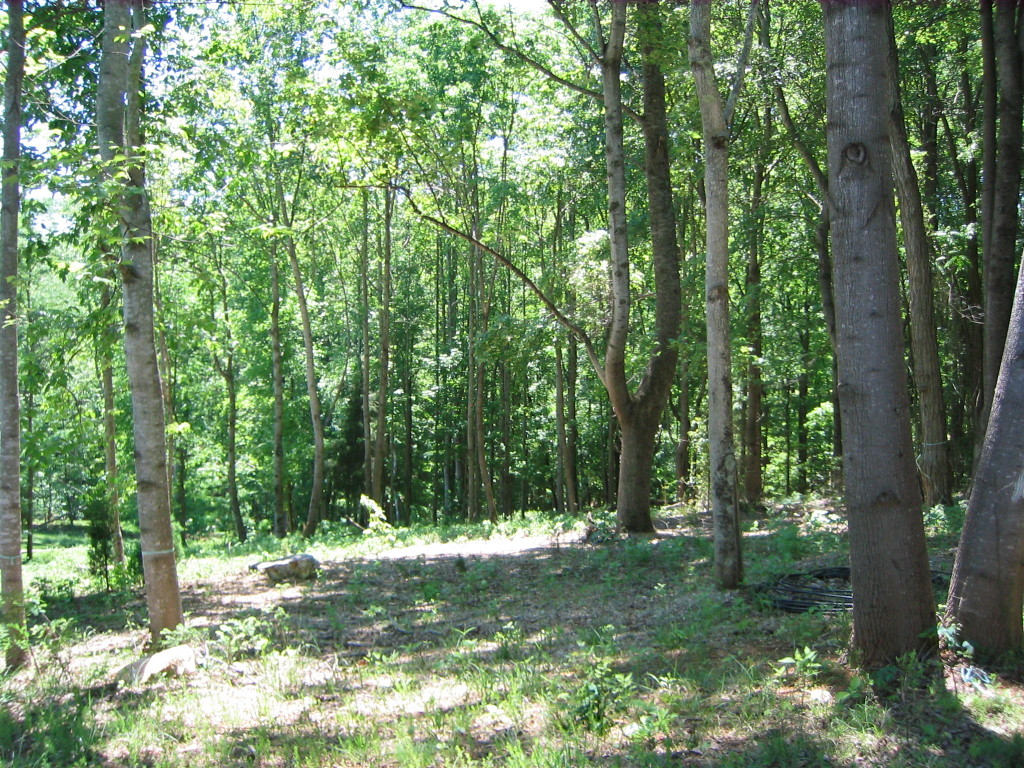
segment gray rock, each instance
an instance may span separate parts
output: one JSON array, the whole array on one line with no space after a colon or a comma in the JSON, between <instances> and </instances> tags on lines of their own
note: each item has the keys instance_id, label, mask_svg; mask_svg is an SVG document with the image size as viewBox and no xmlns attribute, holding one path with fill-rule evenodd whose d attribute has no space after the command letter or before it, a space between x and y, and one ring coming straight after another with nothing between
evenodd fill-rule
<instances>
[{"instance_id":1,"label":"gray rock","mask_svg":"<svg viewBox=\"0 0 1024 768\"><path fill-rule=\"evenodd\" d=\"M175 677L194 674L197 670L197 663L195 651L189 645L179 645L145 657L121 669L115 676L115 680L130 684L144 684L152 678L165 672Z\"/></svg>"},{"instance_id":2,"label":"gray rock","mask_svg":"<svg viewBox=\"0 0 1024 768\"><path fill-rule=\"evenodd\" d=\"M306 580L314 578L319 567L319 563L311 554L303 553L272 561L267 561L250 565L250 570L258 571L264 574L274 583L286 581Z\"/></svg>"}]
</instances>

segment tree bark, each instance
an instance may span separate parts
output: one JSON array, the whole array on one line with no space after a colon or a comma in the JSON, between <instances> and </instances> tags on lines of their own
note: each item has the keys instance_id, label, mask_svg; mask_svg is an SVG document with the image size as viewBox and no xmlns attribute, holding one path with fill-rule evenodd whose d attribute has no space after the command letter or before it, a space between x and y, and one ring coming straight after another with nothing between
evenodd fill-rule
<instances>
[{"instance_id":1,"label":"tree bark","mask_svg":"<svg viewBox=\"0 0 1024 768\"><path fill-rule=\"evenodd\" d=\"M954 569L947 607L947 615L960 626L961 637L987 656L1020 650L1024 641L1022 630L1022 605L1024 601L1024 420L1020 416L1024 411L1024 275L1023 271L1019 277L1002 364L994 396L989 424L973 485Z\"/></svg>"},{"instance_id":2,"label":"tree bark","mask_svg":"<svg viewBox=\"0 0 1024 768\"><path fill-rule=\"evenodd\" d=\"M119 472L117 458L115 407L112 364L108 352L104 352L101 366L101 384L103 400L103 409L105 457L105 480L107 488L106 498L109 509L113 552L115 563L124 564L124 548L120 514L121 502L119 484Z\"/></svg>"},{"instance_id":3,"label":"tree bark","mask_svg":"<svg viewBox=\"0 0 1024 768\"><path fill-rule=\"evenodd\" d=\"M892 147L893 168L903 232L909 290L911 345L914 380L918 397L921 445L919 463L924 502L927 507L952 503L952 481L946 421L934 308L932 266L932 244L928 233L917 173L912 163L899 82L899 66L894 27L890 6L887 16L889 38L888 75L891 86L891 106L889 136Z\"/></svg>"},{"instance_id":4,"label":"tree bark","mask_svg":"<svg viewBox=\"0 0 1024 768\"><path fill-rule=\"evenodd\" d=\"M124 188L116 199L121 241L120 273L122 277L125 356L131 393L136 462L136 478L141 547L152 643L159 644L163 630L173 628L183 622L171 524L163 398L154 331L154 272L152 219L147 194L143 159L138 154L139 147L125 138L139 136L141 71L144 52L142 0L107 0L104 9L103 39L96 107L100 153L106 175L112 180L123 179Z\"/></svg>"},{"instance_id":5,"label":"tree bark","mask_svg":"<svg viewBox=\"0 0 1024 768\"><path fill-rule=\"evenodd\" d=\"M555 341L556 426L557 436L558 474L556 481L559 497L562 501L563 511L570 515L574 516L578 513L575 482L572 472L574 465L570 454L569 431L567 425L566 391L562 347L560 340Z\"/></svg>"},{"instance_id":6,"label":"tree bark","mask_svg":"<svg viewBox=\"0 0 1024 768\"><path fill-rule=\"evenodd\" d=\"M864 666L871 668L889 664L908 652L929 653L936 649L934 605L911 435L899 299L899 273L891 164L888 148L887 5L882 3L849 3L836 0L824 3L827 86L829 186L834 250L840 406L844 439L844 461L854 607L854 645Z\"/></svg>"},{"instance_id":7,"label":"tree bark","mask_svg":"<svg viewBox=\"0 0 1024 768\"><path fill-rule=\"evenodd\" d=\"M964 161L960 161L960 144L947 116L941 113L940 118L948 148L948 156L962 201L964 226L968 233L964 266L950 286L950 300L955 338L953 358L957 361L957 399L955 407L951 407L950 432L952 449L951 456L957 478L969 473L972 465L971 448L976 441L973 425L978 413L982 388L983 352L982 292L979 221L979 196L978 161L973 155ZM961 75L960 91L963 99L963 136L973 136L979 123L977 116L979 111L971 74L966 69ZM958 53L965 57L971 45L966 36L960 41Z\"/></svg>"},{"instance_id":8,"label":"tree bark","mask_svg":"<svg viewBox=\"0 0 1024 768\"><path fill-rule=\"evenodd\" d=\"M7 634L5 661L8 668L17 668L25 662L28 652L23 586L21 546L22 521L21 517L20 404L18 381L18 291L19 253L18 235L20 219L21 96L25 64L24 8L22 0L12 0L7 4L8 30L7 69L4 86L3 159L0 201L0 621Z\"/></svg>"},{"instance_id":9,"label":"tree bark","mask_svg":"<svg viewBox=\"0 0 1024 768\"><path fill-rule=\"evenodd\" d=\"M710 43L710 1L695 0L691 6L689 57L695 79L702 121L705 169L706 221L706 306L708 381L708 432L710 460L710 490L714 535L716 580L721 588L730 589L737 588L742 580L741 534L739 524L737 473L732 416L732 387L728 273L729 250L728 235L728 161L729 131L723 100L715 78Z\"/></svg>"},{"instance_id":10,"label":"tree bark","mask_svg":"<svg viewBox=\"0 0 1024 768\"><path fill-rule=\"evenodd\" d=\"M370 309L369 296L370 292L369 279L369 190L363 190L361 196L362 220L359 260L359 275L361 342L361 382L363 446L363 483L362 492L368 496L372 494L374 452L370 379ZM361 507L358 513L362 522L363 511Z\"/></svg>"},{"instance_id":11,"label":"tree bark","mask_svg":"<svg viewBox=\"0 0 1024 768\"><path fill-rule=\"evenodd\" d=\"M607 30L595 13L595 46L585 41L568 19L564 2L552 0L551 6L571 34L591 56L601 73L602 91L591 90L560 77L523 52L501 42L498 34L483 23L467 19L442 10L435 11L482 31L500 49L516 56L554 81L601 101L603 108L610 250L611 316L607 331L605 356L602 364L589 336L565 316L524 273L496 251L483 245L477 238L417 209L420 216L442 229L463 238L495 256L541 298L550 312L584 344L590 361L606 390L624 442L648 454L628 458L614 494L612 478L606 478L609 499L614 495L619 527L628 532L652 532L650 486L638 486L650 472L628 470L651 464L657 432L646 420L660 422L675 366L679 324L678 250L660 250L658 231L665 225L655 223L655 209L651 211L654 260L657 346L635 394L630 391L626 369L626 348L629 330L630 296L630 272L626 209L626 185L621 76L628 4L612 3ZM664 84L645 75L661 72L656 63L660 27L657 5L643 2L638 11L642 18L641 25L652 32L644 43L644 115L628 111L644 128L645 146L650 158L668 157L665 117L649 111L661 100L664 112ZM650 196L654 185L660 188L669 177L667 162L644 160ZM648 443L626 433L634 431L652 436ZM466 463L467 478L472 480L473 464ZM609 458L615 457L614 445L609 444ZM474 493L474 482L467 483L468 493ZM467 449L472 456L476 445L469 445ZM671 192L671 183L664 190Z\"/></svg>"}]
</instances>

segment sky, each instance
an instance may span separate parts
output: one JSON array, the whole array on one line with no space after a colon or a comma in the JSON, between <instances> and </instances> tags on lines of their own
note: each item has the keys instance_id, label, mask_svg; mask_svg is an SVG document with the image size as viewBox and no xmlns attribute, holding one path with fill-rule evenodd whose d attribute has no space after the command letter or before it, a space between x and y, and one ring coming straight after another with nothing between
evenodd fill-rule
<instances>
[{"instance_id":1,"label":"sky","mask_svg":"<svg viewBox=\"0 0 1024 768\"><path fill-rule=\"evenodd\" d=\"M507 6L511 6L513 10L526 13L537 13L541 12L547 8L547 4L546 0L489 0L490 3L496 7L503 8Z\"/></svg>"}]
</instances>

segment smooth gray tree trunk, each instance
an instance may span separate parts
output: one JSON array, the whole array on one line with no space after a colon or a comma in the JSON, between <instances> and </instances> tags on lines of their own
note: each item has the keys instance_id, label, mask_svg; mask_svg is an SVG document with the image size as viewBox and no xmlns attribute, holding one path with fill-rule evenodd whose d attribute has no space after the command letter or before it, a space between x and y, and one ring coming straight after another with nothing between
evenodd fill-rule
<instances>
[{"instance_id":1,"label":"smooth gray tree trunk","mask_svg":"<svg viewBox=\"0 0 1024 768\"><path fill-rule=\"evenodd\" d=\"M162 383L158 365L154 326L154 269L152 220L147 194L143 159L129 137L140 137L141 101L139 93L144 46L142 0L107 0L104 9L103 41L97 95L97 128L101 157L108 179L124 178L124 189L118 193L115 203L120 223L121 249L119 268L122 277L125 356L131 393L136 463L136 481L141 547L152 643L159 644L162 631L179 625L183 619L177 576L171 522Z\"/></svg>"},{"instance_id":2,"label":"smooth gray tree trunk","mask_svg":"<svg viewBox=\"0 0 1024 768\"><path fill-rule=\"evenodd\" d=\"M729 129L724 103L715 77L711 48L711 4L706 0L696 1L691 5L689 51L691 67L694 74L702 121L705 172L706 242L705 310L706 314L708 380L708 434L710 461L710 497L714 534L716 580L721 588L731 589L738 587L743 577L738 503L737 468L732 410L732 383L729 293L728 172Z\"/></svg>"},{"instance_id":3,"label":"smooth gray tree trunk","mask_svg":"<svg viewBox=\"0 0 1024 768\"><path fill-rule=\"evenodd\" d=\"M23 590L21 543L22 522L21 517L20 404L18 384L18 292L19 250L18 237L20 213L21 95L25 64L25 36L23 2L12 0L7 6L8 30L7 70L4 88L3 158L0 210L0 622L8 637L5 658L7 667L19 667L26 661L28 651Z\"/></svg>"},{"instance_id":4,"label":"smooth gray tree trunk","mask_svg":"<svg viewBox=\"0 0 1024 768\"><path fill-rule=\"evenodd\" d=\"M284 442L284 388L280 317L281 305L281 293L279 268L277 262L277 249L272 245L270 260L271 286L271 318L270 332L272 367L273 417L272 435L273 447L273 528L275 536L283 539L291 530L290 516L286 513L285 490Z\"/></svg>"}]
</instances>

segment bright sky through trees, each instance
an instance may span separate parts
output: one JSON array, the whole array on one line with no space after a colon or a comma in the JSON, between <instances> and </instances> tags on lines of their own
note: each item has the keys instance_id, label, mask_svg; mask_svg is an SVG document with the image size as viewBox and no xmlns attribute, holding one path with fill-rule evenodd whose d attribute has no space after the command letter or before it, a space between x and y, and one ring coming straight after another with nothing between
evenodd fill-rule
<instances>
[{"instance_id":1,"label":"bright sky through trees","mask_svg":"<svg viewBox=\"0 0 1024 768\"><path fill-rule=\"evenodd\" d=\"M546 0L488 0L486 3L500 9L509 8L515 12L521 13L538 14L543 13L548 7Z\"/></svg>"}]
</instances>

